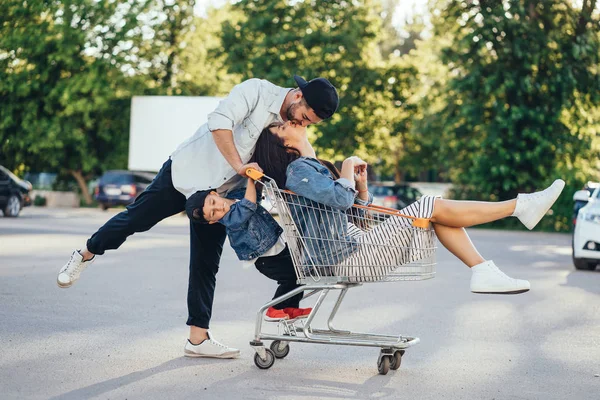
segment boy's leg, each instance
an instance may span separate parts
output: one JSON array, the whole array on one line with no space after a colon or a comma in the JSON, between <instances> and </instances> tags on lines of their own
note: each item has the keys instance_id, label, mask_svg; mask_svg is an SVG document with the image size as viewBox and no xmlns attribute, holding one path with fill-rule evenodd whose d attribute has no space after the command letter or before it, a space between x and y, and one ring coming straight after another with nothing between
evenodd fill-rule
<instances>
[{"instance_id":1,"label":"boy's leg","mask_svg":"<svg viewBox=\"0 0 600 400\"><path fill-rule=\"evenodd\" d=\"M208 331L212 310L216 281L216 275L218 271L220 259L226 234L225 227L220 224L198 224L190 221L190 268L187 300L188 306L188 318L187 323L190 327L190 336L183 353L189 357L200 357L233 358L238 357L240 353L238 349L225 346L214 340Z\"/></svg>"},{"instance_id":2,"label":"boy's leg","mask_svg":"<svg viewBox=\"0 0 600 400\"><path fill-rule=\"evenodd\" d=\"M116 215L100 228L86 243L87 251L95 255L101 255L107 250L116 249L133 233L146 231L163 219L184 210L186 197L173 187L171 176L171 160L167 160L151 184L138 197L133 204L127 206L127 210ZM77 250L72 253L71 258L60 271L57 280L58 285L63 288L69 287L78 279L80 274L94 259L85 259Z\"/></svg>"},{"instance_id":3,"label":"boy's leg","mask_svg":"<svg viewBox=\"0 0 600 400\"><path fill-rule=\"evenodd\" d=\"M258 258L255 264L256 268L265 276L278 282L278 287L273 298L274 299L295 289L301 285L297 284L297 278L288 246L282 252L274 256ZM277 309L292 308L299 308L299 304L304 294L300 293L278 304L273 307Z\"/></svg>"}]
</instances>

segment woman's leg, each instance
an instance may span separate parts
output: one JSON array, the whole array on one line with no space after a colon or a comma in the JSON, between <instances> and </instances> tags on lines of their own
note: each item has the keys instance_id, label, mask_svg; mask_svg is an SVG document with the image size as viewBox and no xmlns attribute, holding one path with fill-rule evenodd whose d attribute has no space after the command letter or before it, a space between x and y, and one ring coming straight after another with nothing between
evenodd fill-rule
<instances>
[{"instance_id":1,"label":"woman's leg","mask_svg":"<svg viewBox=\"0 0 600 400\"><path fill-rule=\"evenodd\" d=\"M430 221L451 227L467 227L492 222L510 216L515 216L529 229L533 229L551 207L559 196L565 185L564 181L557 179L553 184L544 190L528 194L519 194L516 199L500 202L459 201L436 199L434 210Z\"/></svg>"},{"instance_id":2,"label":"woman's leg","mask_svg":"<svg viewBox=\"0 0 600 400\"><path fill-rule=\"evenodd\" d=\"M500 202L459 201L453 200L448 200L437 198L435 204L431 220L432 222L450 227L461 228L482 224L498 220L512 215L515 209L516 203L516 199Z\"/></svg>"},{"instance_id":3,"label":"woman's leg","mask_svg":"<svg viewBox=\"0 0 600 400\"><path fill-rule=\"evenodd\" d=\"M477 250L468 235L464 228L451 227L434 223L433 226L440 243L448 250L470 268L481 263L485 262L485 260Z\"/></svg>"},{"instance_id":4,"label":"woman's leg","mask_svg":"<svg viewBox=\"0 0 600 400\"><path fill-rule=\"evenodd\" d=\"M511 278L498 269L495 265L493 261L486 261L479 253L470 239L464 228L450 227L434 223L433 227L439 240L445 248L458 258L471 269L473 273L471 279L470 287L472 292L476 293L499 294L516 294L525 292L529 290L530 286L528 281Z\"/></svg>"}]
</instances>

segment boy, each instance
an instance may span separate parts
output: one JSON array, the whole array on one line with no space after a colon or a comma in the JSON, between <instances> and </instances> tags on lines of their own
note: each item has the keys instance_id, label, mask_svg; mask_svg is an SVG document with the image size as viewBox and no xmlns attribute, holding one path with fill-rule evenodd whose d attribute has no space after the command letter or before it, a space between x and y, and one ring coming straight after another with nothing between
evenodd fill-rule
<instances>
[{"instance_id":1,"label":"boy","mask_svg":"<svg viewBox=\"0 0 600 400\"><path fill-rule=\"evenodd\" d=\"M198 191L186 201L186 213L192 222L209 224L220 223L225 226L228 238L231 246L240 260L246 264L251 263L256 265L257 269L267 277L278 281L279 287L274 297L278 297L297 287L295 273L290 273L294 268L286 245L281 237L282 229L266 209L256 203L257 193L254 180L248 178L245 194L241 200L220 197L215 191ZM271 321L278 321L284 319L305 318L311 313L311 308L299 309L299 302L302 296L295 296L273 307L268 308L264 320ZM240 191L232 192L231 197L239 197ZM270 261L277 262L277 267L272 269Z\"/></svg>"}]
</instances>

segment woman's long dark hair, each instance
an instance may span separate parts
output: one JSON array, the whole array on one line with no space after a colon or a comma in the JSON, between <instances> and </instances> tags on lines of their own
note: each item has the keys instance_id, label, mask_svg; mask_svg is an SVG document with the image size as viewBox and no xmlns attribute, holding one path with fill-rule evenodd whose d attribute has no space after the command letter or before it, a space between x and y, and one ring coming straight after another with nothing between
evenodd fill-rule
<instances>
[{"instance_id":1,"label":"woman's long dark hair","mask_svg":"<svg viewBox=\"0 0 600 400\"><path fill-rule=\"evenodd\" d=\"M275 180L277 186L281 189L285 188L286 180L286 173L288 165L300 157L300 152L295 148L285 146L283 139L272 133L269 129L277 125L273 124L263 130L256 144L255 150L250 162L256 162L263 170L264 174ZM328 161L319 159L318 161L329 170L335 179L339 179L340 173L334 165Z\"/></svg>"},{"instance_id":2,"label":"woman's long dark hair","mask_svg":"<svg viewBox=\"0 0 600 400\"><path fill-rule=\"evenodd\" d=\"M275 180L277 186L281 189L285 188L287 166L292 162L300 157L300 153L297 149L290 147L286 147L283 140L273 133L269 129L277 125L271 125L262 131L256 144L255 150L250 162L256 162L263 170L264 174Z\"/></svg>"}]
</instances>

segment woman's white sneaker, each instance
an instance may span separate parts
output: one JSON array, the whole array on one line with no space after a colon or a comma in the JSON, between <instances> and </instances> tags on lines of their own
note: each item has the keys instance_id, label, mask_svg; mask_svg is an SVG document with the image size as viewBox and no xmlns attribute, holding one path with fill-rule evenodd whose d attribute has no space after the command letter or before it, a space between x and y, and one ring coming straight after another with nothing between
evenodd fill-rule
<instances>
[{"instance_id":1,"label":"woman's white sneaker","mask_svg":"<svg viewBox=\"0 0 600 400\"><path fill-rule=\"evenodd\" d=\"M519 194L517 198L517 203L514 211L512 215L518 218L530 230L534 228L556 201L564 188L565 182L561 179L556 179L552 185L545 190L528 194Z\"/></svg>"},{"instance_id":2,"label":"woman's white sneaker","mask_svg":"<svg viewBox=\"0 0 600 400\"><path fill-rule=\"evenodd\" d=\"M240 350L226 346L213 339L211 333L208 331L208 339L197 345L192 344L188 339L184 348L184 355L187 357L197 357L220 358L237 358L240 354Z\"/></svg>"},{"instance_id":3,"label":"woman's white sneaker","mask_svg":"<svg viewBox=\"0 0 600 400\"><path fill-rule=\"evenodd\" d=\"M505 274L499 269L495 265L493 261L486 261L471 268L472 272L472 276L470 284L471 292L475 293L490 294L519 294L530 290L530 284L528 281L511 278Z\"/></svg>"},{"instance_id":4,"label":"woman's white sneaker","mask_svg":"<svg viewBox=\"0 0 600 400\"><path fill-rule=\"evenodd\" d=\"M92 264L95 259L95 256L89 260L83 261L83 257L76 249L72 254L70 259L63 267L59 272L57 279L57 283L59 287L64 288L68 288L75 282L79 279L81 272L91 264Z\"/></svg>"}]
</instances>

